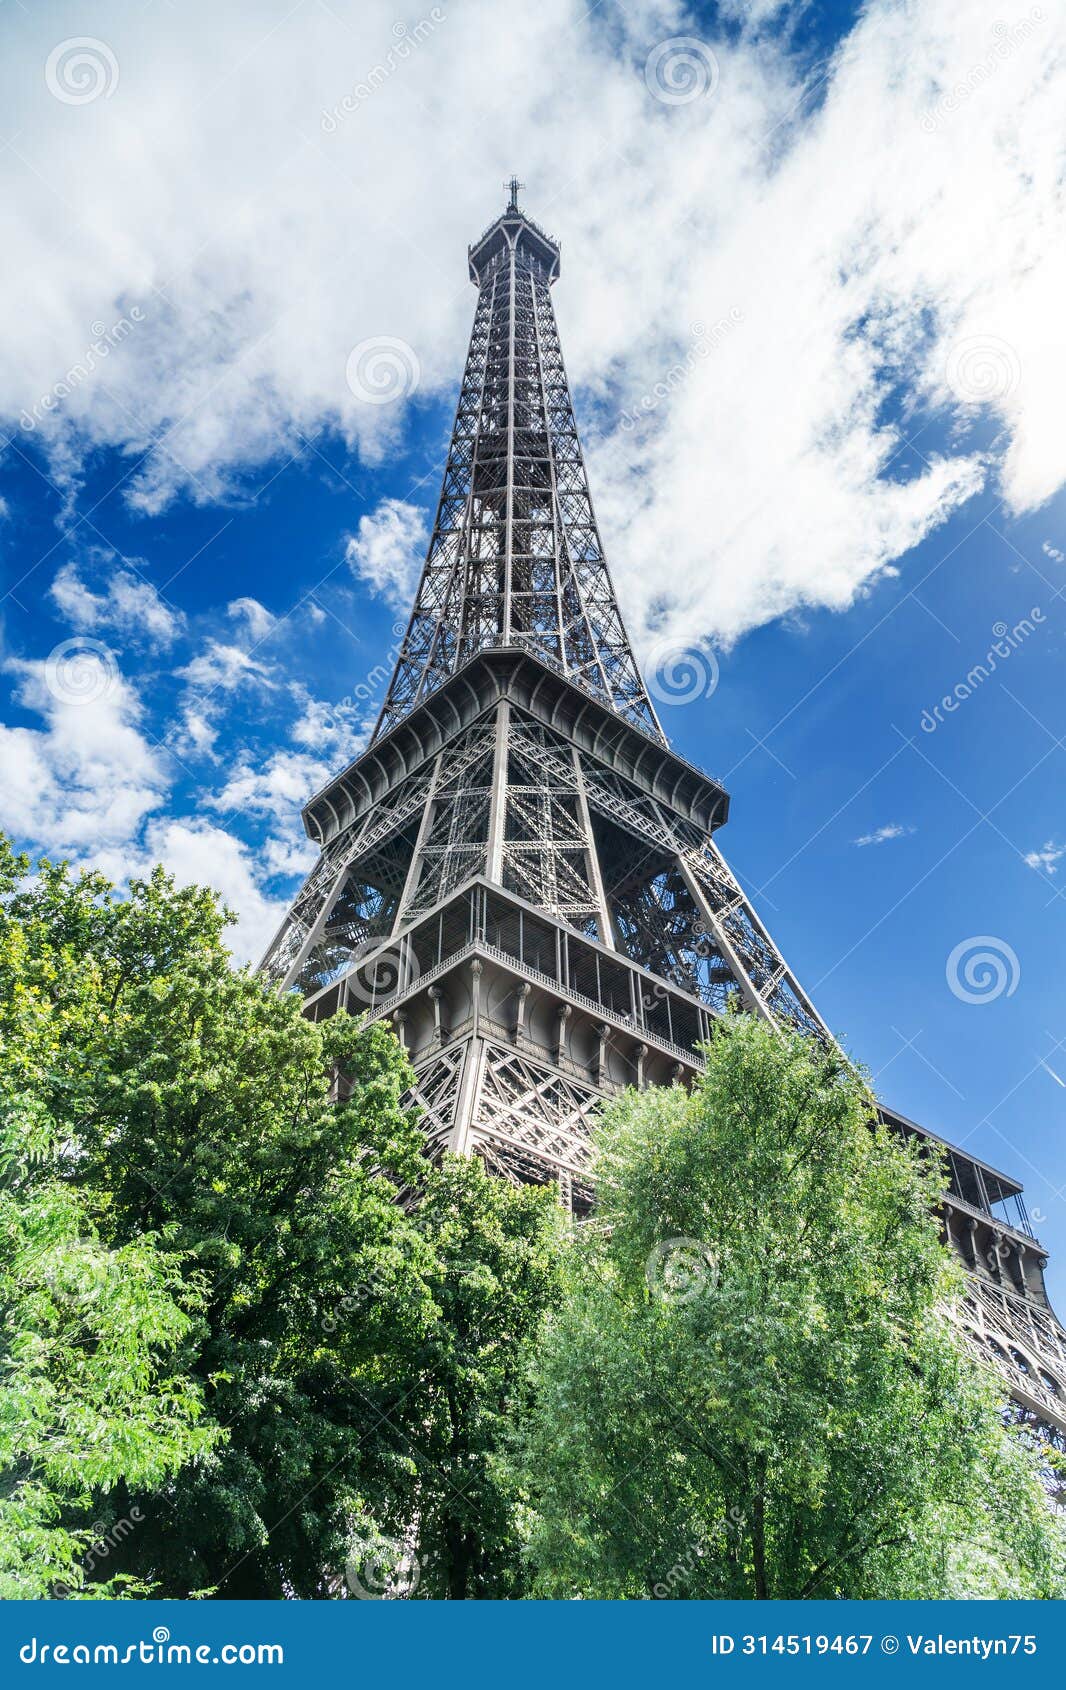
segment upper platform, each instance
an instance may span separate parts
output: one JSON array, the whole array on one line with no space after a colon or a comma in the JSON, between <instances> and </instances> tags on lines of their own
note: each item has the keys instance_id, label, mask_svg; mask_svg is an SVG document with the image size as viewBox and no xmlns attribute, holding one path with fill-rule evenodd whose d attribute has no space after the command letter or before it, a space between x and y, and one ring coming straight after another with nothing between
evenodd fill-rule
<instances>
[{"instance_id":1,"label":"upper platform","mask_svg":"<svg viewBox=\"0 0 1066 1690\"><path fill-rule=\"evenodd\" d=\"M550 284L558 278L560 271L560 246L521 211L517 203L517 193L520 185L512 177L510 205L468 250L470 278L479 288L501 260L514 252L519 259L524 258L530 266L543 272Z\"/></svg>"},{"instance_id":2,"label":"upper platform","mask_svg":"<svg viewBox=\"0 0 1066 1690\"><path fill-rule=\"evenodd\" d=\"M507 698L648 794L710 834L727 821L730 798L722 785L673 751L656 735L620 717L609 705L588 695L561 669L547 664L542 655L513 646L481 651L418 704L307 802L302 813L307 836L326 847L460 732Z\"/></svg>"}]
</instances>

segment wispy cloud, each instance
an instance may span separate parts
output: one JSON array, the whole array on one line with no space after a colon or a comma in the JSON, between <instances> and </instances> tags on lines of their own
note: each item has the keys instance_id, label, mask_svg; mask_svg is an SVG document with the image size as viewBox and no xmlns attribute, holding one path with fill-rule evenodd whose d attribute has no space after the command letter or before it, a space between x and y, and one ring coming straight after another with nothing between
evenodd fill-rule
<instances>
[{"instance_id":1,"label":"wispy cloud","mask_svg":"<svg viewBox=\"0 0 1066 1690\"><path fill-rule=\"evenodd\" d=\"M124 71L107 109L70 113L36 90L55 34L50 7L30 11L4 54L2 96L29 167L9 176L0 339L0 409L23 439L21 417L77 360L103 301L146 302L145 322L109 354L105 378L78 383L33 429L31 445L75 478L88 453L110 446L137 461L124 491L138 510L157 511L180 494L200 504L232 494L254 470L333 428L371 465L411 421L412 400L382 405L345 376L353 347L382 340L412 349L421 372L415 405L455 394L457 358L469 332L474 292L459 286L464 248L500 203L496 169L451 171L448 158L483 156L485 133L520 136L529 210L564 241L560 312L584 424L598 413L593 486L625 613L640 636L731 639L763 621L812 607L844 608L991 478L1016 512L1045 504L1066 475L1059 424L1066 358L1060 323L1066 261L1057 200L1066 61L1052 8L1035 9L1002 53L993 0L869 0L841 51L813 71L772 1L731 10L740 27L700 26L721 74L678 104L655 97L644 62L681 14L657 0L630 0L616 34L584 0L546 0L500 28L489 0L455 8L352 120L325 134L319 123L393 36L394 0L346 0L298 10L269 31L252 0L210 10L211 29L190 27L207 2L139 9L99 0L92 21ZM401 505L354 539L354 565L394 601L407 594L418 532ZM735 310L737 324L680 384L667 379L700 324L709 334ZM669 393L640 429L622 428L623 414L665 380ZM40 205L67 219L58 249ZM902 450L918 419L923 431L920 461ZM94 215L72 220L47 185ZM543 121L541 89L554 83L552 122ZM945 100L973 66L969 96ZM139 134L150 171L125 143Z\"/></svg>"},{"instance_id":2,"label":"wispy cloud","mask_svg":"<svg viewBox=\"0 0 1066 1690\"><path fill-rule=\"evenodd\" d=\"M852 841L853 845L860 847L880 844L903 837L911 835L917 830L913 827L893 822L884 825L872 832L858 837Z\"/></svg>"},{"instance_id":3,"label":"wispy cloud","mask_svg":"<svg viewBox=\"0 0 1066 1690\"><path fill-rule=\"evenodd\" d=\"M157 648L171 646L184 627L184 616L180 611L165 602L154 585L140 573L117 564L114 554L94 550L88 567L96 573L106 570L107 575L100 590L96 591L86 582L77 562L68 562L57 573L49 590L50 599L64 618L77 630L111 629L125 637Z\"/></svg>"},{"instance_id":4,"label":"wispy cloud","mask_svg":"<svg viewBox=\"0 0 1066 1690\"><path fill-rule=\"evenodd\" d=\"M1041 848L1025 853L1024 860L1029 867L1049 875L1055 875L1060 860L1066 855L1066 845L1060 845L1049 839Z\"/></svg>"},{"instance_id":5,"label":"wispy cloud","mask_svg":"<svg viewBox=\"0 0 1066 1690\"><path fill-rule=\"evenodd\" d=\"M352 569L370 589L398 610L407 610L412 600L424 558L428 536L428 526L424 512L415 505L393 498L385 498L375 510L361 517L356 534L347 540L346 557Z\"/></svg>"}]
</instances>

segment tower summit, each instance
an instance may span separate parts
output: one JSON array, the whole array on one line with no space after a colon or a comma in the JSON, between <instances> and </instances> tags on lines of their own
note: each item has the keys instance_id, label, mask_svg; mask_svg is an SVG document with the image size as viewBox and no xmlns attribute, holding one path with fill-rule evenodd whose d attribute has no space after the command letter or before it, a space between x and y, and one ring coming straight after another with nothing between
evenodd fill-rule
<instances>
[{"instance_id":1,"label":"tower summit","mask_svg":"<svg viewBox=\"0 0 1066 1690\"><path fill-rule=\"evenodd\" d=\"M591 500L550 293L560 271L560 245L518 207L519 182L512 177L509 204L467 252L478 301L432 537L397 664L369 747L305 805L304 824L321 853L261 965L280 990L298 990L314 1019L345 1011L388 1020L409 1053L428 1151L479 1154L502 1178L555 1184L563 1203L581 1215L592 1205L588 1137L596 1108L624 1087L691 1083L718 1016L733 1005L824 1040L831 1036L719 852L715 836L728 817L728 793L669 747L636 664L613 588ZM1066 1343L1043 1290L1044 1255L1022 1207L1020 1184L884 1107L885 1122L945 1150L951 1173L943 1226L969 1273L970 1332L1006 1375L1019 1410L1059 1436L1066 1430Z\"/></svg>"},{"instance_id":2,"label":"tower summit","mask_svg":"<svg viewBox=\"0 0 1066 1690\"><path fill-rule=\"evenodd\" d=\"M624 718L664 741L622 623L593 511L550 294L560 268L560 246L517 207L518 181L510 179L511 203L469 250L469 273L478 290L478 301L445 473L426 563L393 681L373 737L380 738L481 650L512 648L530 651Z\"/></svg>"}]
</instances>

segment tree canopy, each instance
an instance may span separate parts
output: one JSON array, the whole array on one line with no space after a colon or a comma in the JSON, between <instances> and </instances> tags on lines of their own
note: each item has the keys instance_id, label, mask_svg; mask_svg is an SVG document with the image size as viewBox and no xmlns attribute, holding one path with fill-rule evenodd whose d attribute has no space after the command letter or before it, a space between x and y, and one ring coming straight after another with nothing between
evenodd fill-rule
<instances>
[{"instance_id":1,"label":"tree canopy","mask_svg":"<svg viewBox=\"0 0 1066 1690\"><path fill-rule=\"evenodd\" d=\"M473 1165L430 1167L415 1116L401 1102L412 1076L392 1032L341 1016L319 1025L304 1018L297 1000L232 967L223 939L226 915L207 891L180 889L160 870L119 897L102 877L41 863L33 877L7 853L3 935L11 961L3 979L5 1128L29 1159L44 1156L47 1202L38 1219L14 1191L4 1215L5 1332L35 1355L52 1343L51 1389L35 1398L42 1447L55 1448L55 1429L78 1408L68 1359L86 1317L113 1322L112 1351L96 1350L92 1377L105 1392L112 1420L94 1433L108 1453L97 1465L42 1469L35 1480L40 1518L65 1520L67 1571L77 1584L78 1549L89 1531L109 1544L92 1577L123 1576L162 1595L324 1596L367 1593L358 1566L366 1544L425 1542L426 1583L460 1595L514 1588L516 1556L498 1541L511 1520L491 1458L552 1283L556 1221L549 1195L502 1186ZM57 1235L52 1292L18 1300L25 1228ZM103 1290L86 1302L62 1294L70 1274L92 1275L106 1262ZM50 1338L54 1302L67 1323ZM118 1530L136 1509L136 1531ZM25 1433L12 1408L12 1438Z\"/></svg>"},{"instance_id":2,"label":"tree canopy","mask_svg":"<svg viewBox=\"0 0 1066 1690\"><path fill-rule=\"evenodd\" d=\"M707 1052L707 1074L691 1096L679 1088L626 1095L607 1110L598 1141L598 1212L571 1254L566 1298L537 1353L537 1403L524 1431L524 1464L535 1505L530 1550L541 1594L602 1597L915 1597L966 1594L1051 1596L1063 1591L1063 1536L1048 1508L1030 1450L1003 1425L1001 1392L961 1341L952 1318L962 1274L940 1243L935 1213L944 1177L936 1159L872 1123L872 1100L860 1076L834 1052L741 1015L723 1020Z\"/></svg>"}]
</instances>

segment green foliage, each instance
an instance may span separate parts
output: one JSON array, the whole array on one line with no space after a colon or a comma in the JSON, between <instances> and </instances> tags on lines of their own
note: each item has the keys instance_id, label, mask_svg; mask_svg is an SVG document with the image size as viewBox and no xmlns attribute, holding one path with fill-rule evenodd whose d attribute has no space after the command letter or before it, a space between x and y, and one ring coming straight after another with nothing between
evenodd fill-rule
<instances>
[{"instance_id":1,"label":"green foliage","mask_svg":"<svg viewBox=\"0 0 1066 1690\"><path fill-rule=\"evenodd\" d=\"M950 1321L961 1275L939 1244L934 1214L942 1170L870 1123L869 1094L839 1058L738 1016L719 1027L701 1088L629 1095L608 1110L599 1141L600 1211L571 1241L548 1192L508 1186L471 1159L427 1164L417 1122L403 1104L411 1073L391 1032L341 1016L320 1025L231 962L222 941L227 917L208 892L177 889L160 870L119 898L103 878L41 863L35 877L0 845L0 1595L329 1596L400 1594L424 1597L604 1596L1053 1595L1063 1590L1063 1547L1022 1442L1003 1428L996 1388L961 1347Z\"/></svg>"},{"instance_id":2,"label":"green foliage","mask_svg":"<svg viewBox=\"0 0 1066 1690\"><path fill-rule=\"evenodd\" d=\"M210 1449L214 1433L201 1421L201 1395L193 1378L174 1363L200 1303L195 1282L183 1276L181 1257L149 1234L112 1248L98 1230L99 1206L72 1182L79 1152L70 1132L63 1073L69 1052L86 1038L103 1013L100 975L78 967L64 936L54 945L3 907L27 867L0 839L0 1355L0 1597L42 1597L62 1587L69 1595L134 1593L137 1585L112 1577L91 1587L85 1581L95 1532L70 1522L70 1509L89 1504L91 1492L108 1493L122 1480L153 1485Z\"/></svg>"},{"instance_id":3,"label":"green foliage","mask_svg":"<svg viewBox=\"0 0 1066 1690\"><path fill-rule=\"evenodd\" d=\"M871 1101L859 1077L835 1055L745 1017L730 1018L716 1031L705 1080L691 1098L679 1089L628 1095L606 1111L598 1158L600 1209L572 1255L566 1300L539 1351L537 1404L524 1433L524 1465L536 1504L530 1550L542 1595L602 1597L917 1597L953 1594L1052 1596L1063 1591L1063 1533L1047 1508L1031 1454L1003 1427L998 1389L965 1351L950 1320L961 1274L938 1242L934 1213L943 1171L915 1148L870 1127Z\"/></svg>"},{"instance_id":4,"label":"green foliage","mask_svg":"<svg viewBox=\"0 0 1066 1690\"><path fill-rule=\"evenodd\" d=\"M487 1173L479 1160L450 1157L430 1177L415 1221L433 1260L426 1279L438 1313L418 1361L407 1406L417 1472L413 1512L420 1575L420 1597L506 1597L523 1592L517 1493L512 1473L498 1455L528 1405L527 1373L545 1312L556 1299L559 1281L560 1213L551 1192L515 1187Z\"/></svg>"},{"instance_id":5,"label":"green foliage","mask_svg":"<svg viewBox=\"0 0 1066 1690\"><path fill-rule=\"evenodd\" d=\"M108 1546L93 1575L127 1578L164 1596L320 1597L362 1592L346 1577L368 1542L419 1543L426 1595L438 1588L452 1596L514 1589L517 1562L511 1493L492 1456L525 1377L527 1350L553 1285L555 1210L543 1193L510 1189L467 1161L429 1168L416 1122L400 1103L411 1073L391 1032L341 1016L318 1025L252 975L234 971L222 941L226 917L208 892L177 889L160 870L119 898L102 878L43 863L34 882L11 865L5 931L33 976L34 992L9 991L8 1016L50 1028L48 1049L13 1037L4 1061L25 1137L37 1123L58 1122L52 1198L81 1238L81 1262L106 1258L119 1270L106 1286L137 1304L92 1302L141 1347L144 1438L154 1456L134 1460L121 1423L101 1435L108 1463L57 1494L72 1544L89 1528ZM168 1424L202 1400L206 1414L199 1444L183 1443ZM119 1396L116 1420L137 1432L135 1405ZM28 1331L47 1319L36 1307L23 1316Z\"/></svg>"}]
</instances>

